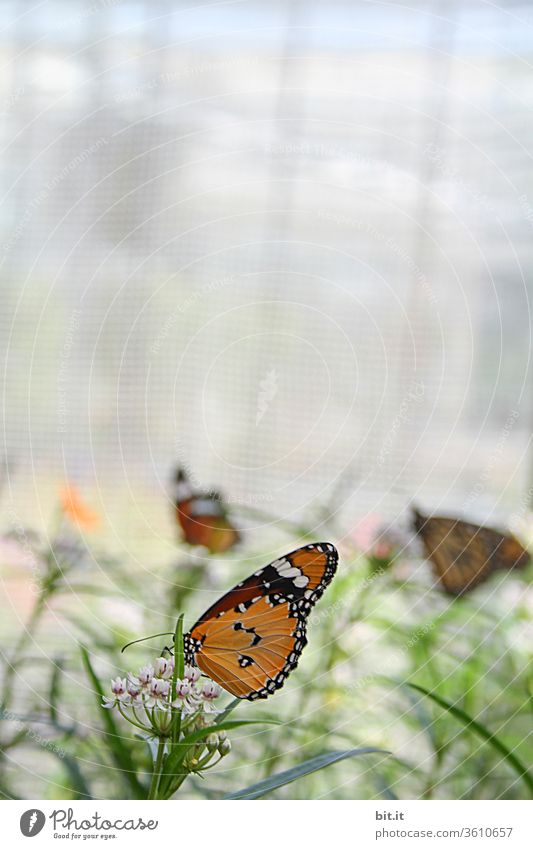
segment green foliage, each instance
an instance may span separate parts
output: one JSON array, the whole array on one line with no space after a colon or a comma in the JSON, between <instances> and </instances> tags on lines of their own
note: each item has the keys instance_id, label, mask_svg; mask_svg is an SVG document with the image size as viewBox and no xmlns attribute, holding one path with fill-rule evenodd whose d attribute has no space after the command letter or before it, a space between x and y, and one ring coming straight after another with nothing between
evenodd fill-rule
<instances>
[{"instance_id":1,"label":"green foliage","mask_svg":"<svg viewBox=\"0 0 533 849\"><path fill-rule=\"evenodd\" d=\"M328 752L308 760L290 769L274 775L260 782L228 795L225 799L258 799L277 789L293 782L300 778L323 769L330 765L352 757L376 753L389 754L380 749L368 747L342 751L336 751Z\"/></svg>"},{"instance_id":2,"label":"green foliage","mask_svg":"<svg viewBox=\"0 0 533 849\"><path fill-rule=\"evenodd\" d=\"M105 691L92 666L87 648L80 646L83 664L94 689L95 700L104 728L101 733L105 736L106 749L117 771L117 775L127 787L132 798L141 799L146 797L146 789L137 776L137 768L134 761L129 743L124 734L120 729L111 711L102 709L102 705Z\"/></svg>"},{"instance_id":3,"label":"green foliage","mask_svg":"<svg viewBox=\"0 0 533 849\"><path fill-rule=\"evenodd\" d=\"M505 576L504 592L495 592L491 581L465 597L451 600L431 586L423 567L405 577L405 564L377 565L356 552L342 557L338 574L309 620L309 646L284 689L261 704L232 699L216 720L216 731L231 733L230 771L194 772L194 759L202 761L206 739L214 727L192 728L177 714L164 744L132 731L116 712L101 709L103 695L108 695L107 679L121 670L121 646L145 633L173 632L175 661L172 693L183 674L183 616L177 620L172 586L182 585L188 620L204 608L205 584L222 591L263 563L262 551L250 552L240 562L233 556L204 559L196 571L184 550L157 582L117 559L98 558L106 573L77 575L74 564L58 563L51 550L46 555L41 587L25 631L13 639L14 649L6 660L2 697L0 779L3 794L12 798L48 796L61 792L64 799L174 797L251 799L274 795L281 798L472 798L533 798L531 719L533 711L533 679L530 648L525 636L530 619L525 574ZM57 601L59 615L75 629L72 645L63 644L60 658L33 657L42 614ZM145 616L140 634L125 618L110 615L105 605L111 596ZM15 766L31 753L40 760L31 789ZM295 527L278 521L279 550L294 548ZM128 649L143 663L163 646L153 642ZM29 668L39 683L16 695ZM75 605L78 592L86 592L86 615ZM298 544L315 538L298 525ZM186 577L179 570L181 562L187 564ZM80 654L75 638L84 644Z\"/></svg>"},{"instance_id":4,"label":"green foliage","mask_svg":"<svg viewBox=\"0 0 533 849\"><path fill-rule=\"evenodd\" d=\"M411 683L409 686L431 699L442 708L447 711L464 726L465 731L477 734L481 738L489 743L507 762L518 774L525 784L533 799L533 776L515 754L492 732L484 725L470 716L463 710L444 699L420 686Z\"/></svg>"}]
</instances>

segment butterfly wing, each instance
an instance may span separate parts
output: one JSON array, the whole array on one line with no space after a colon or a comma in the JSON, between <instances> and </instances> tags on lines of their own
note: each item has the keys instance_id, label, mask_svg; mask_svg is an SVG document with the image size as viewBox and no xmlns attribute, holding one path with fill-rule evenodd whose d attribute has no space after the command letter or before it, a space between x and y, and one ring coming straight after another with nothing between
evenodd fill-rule
<instances>
[{"instance_id":1,"label":"butterfly wing","mask_svg":"<svg viewBox=\"0 0 533 849\"><path fill-rule=\"evenodd\" d=\"M186 662L196 664L210 677L235 696L252 700L266 697L281 687L292 670L296 667L306 642L306 623L310 612L334 576L337 567L338 553L331 543L314 543L300 548L270 563L233 588L205 612L184 639Z\"/></svg>"},{"instance_id":2,"label":"butterfly wing","mask_svg":"<svg viewBox=\"0 0 533 849\"><path fill-rule=\"evenodd\" d=\"M204 494L194 491L183 469L177 469L175 485L175 503L176 519L182 530L186 542L191 545L203 545L213 554L223 553L233 547L240 540L240 535L228 519L221 497L215 493Z\"/></svg>"},{"instance_id":3,"label":"butterfly wing","mask_svg":"<svg viewBox=\"0 0 533 849\"><path fill-rule=\"evenodd\" d=\"M529 552L510 534L505 534L493 529L456 519L443 517L426 517L415 510L414 522L415 527L424 544L425 555L432 564L435 573L444 589L452 595L460 595L470 590L487 579L497 570L508 570L525 567L530 561Z\"/></svg>"}]
</instances>

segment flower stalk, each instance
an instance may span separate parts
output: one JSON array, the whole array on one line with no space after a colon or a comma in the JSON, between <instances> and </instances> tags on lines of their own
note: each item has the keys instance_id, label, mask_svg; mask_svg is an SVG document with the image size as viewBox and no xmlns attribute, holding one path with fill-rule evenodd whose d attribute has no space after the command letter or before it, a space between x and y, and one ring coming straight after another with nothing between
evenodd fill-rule
<instances>
[{"instance_id":1,"label":"flower stalk","mask_svg":"<svg viewBox=\"0 0 533 849\"><path fill-rule=\"evenodd\" d=\"M147 799L168 799L173 795L190 773L198 774L213 766L230 751L231 747L224 730L218 730L217 719L219 712L214 704L222 692L218 684L210 680L200 681L200 669L185 664L183 652L183 617L179 616L175 630L174 655L161 656L135 673L129 672L126 677L117 677L111 681L111 696L104 696L102 707L109 710L116 709L120 716L140 732L149 745L153 758Z\"/></svg>"}]
</instances>

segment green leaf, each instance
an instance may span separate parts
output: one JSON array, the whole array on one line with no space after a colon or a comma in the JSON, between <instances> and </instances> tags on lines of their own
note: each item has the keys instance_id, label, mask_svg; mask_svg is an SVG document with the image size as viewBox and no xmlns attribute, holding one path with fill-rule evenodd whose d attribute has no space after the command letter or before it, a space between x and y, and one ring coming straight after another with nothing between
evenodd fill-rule
<instances>
[{"instance_id":1,"label":"green leaf","mask_svg":"<svg viewBox=\"0 0 533 849\"><path fill-rule=\"evenodd\" d=\"M398 801L398 798L383 776L377 774L376 779L376 786L381 797L393 801Z\"/></svg>"},{"instance_id":2,"label":"green leaf","mask_svg":"<svg viewBox=\"0 0 533 849\"><path fill-rule=\"evenodd\" d=\"M218 717L215 724L219 725L226 720L226 719L230 714L243 700L239 698L236 698L230 702Z\"/></svg>"},{"instance_id":3,"label":"green leaf","mask_svg":"<svg viewBox=\"0 0 533 849\"><path fill-rule=\"evenodd\" d=\"M411 692L411 688L409 684L395 679L390 679L396 687L400 688L404 692L406 697L409 701L414 715L423 729L429 737L434 751L441 751L443 748L442 742L438 739L435 729L435 723L420 699L416 697L415 693Z\"/></svg>"},{"instance_id":4,"label":"green leaf","mask_svg":"<svg viewBox=\"0 0 533 849\"><path fill-rule=\"evenodd\" d=\"M71 784L71 788L73 792L73 799L93 799L93 795L87 782L81 771L75 758L63 752L63 754L58 755L69 777Z\"/></svg>"},{"instance_id":5,"label":"green leaf","mask_svg":"<svg viewBox=\"0 0 533 849\"><path fill-rule=\"evenodd\" d=\"M174 637L174 667L171 688L171 702L173 703L176 698L177 680L184 678L184 654L183 631L183 613L178 618L176 625ZM179 741L181 730L181 712L177 710L177 714L174 719L172 730L172 742L174 745Z\"/></svg>"},{"instance_id":6,"label":"green leaf","mask_svg":"<svg viewBox=\"0 0 533 849\"><path fill-rule=\"evenodd\" d=\"M54 663L50 685L49 698L49 711L52 722L57 723L58 719L58 712L57 708L60 697L60 690L61 678L63 670L63 664L64 662L62 658L57 658Z\"/></svg>"},{"instance_id":7,"label":"green leaf","mask_svg":"<svg viewBox=\"0 0 533 849\"><path fill-rule=\"evenodd\" d=\"M473 732L486 741L499 753L518 774L522 778L533 798L533 776L519 759L495 734L460 708L421 686L407 682L410 687L431 699L442 708L447 711L464 725L466 730Z\"/></svg>"},{"instance_id":8,"label":"green leaf","mask_svg":"<svg viewBox=\"0 0 533 849\"><path fill-rule=\"evenodd\" d=\"M190 745L198 742L210 734L214 732L224 731L234 729L243 726L260 725L273 725L278 726L283 724L282 721L262 718L254 720L229 720L211 725L191 733L182 739L182 744Z\"/></svg>"},{"instance_id":9,"label":"green leaf","mask_svg":"<svg viewBox=\"0 0 533 849\"><path fill-rule=\"evenodd\" d=\"M146 790L136 776L136 769L130 751L124 742L110 709L102 708L104 693L101 683L92 667L88 652L85 647L80 646L83 663L96 693L98 706L101 710L106 731L105 737L109 752L114 763L133 795L133 798L140 799L146 798Z\"/></svg>"},{"instance_id":10,"label":"green leaf","mask_svg":"<svg viewBox=\"0 0 533 849\"><path fill-rule=\"evenodd\" d=\"M285 771L271 776L264 780L224 797L226 799L257 799L276 789L292 782L302 777L320 770L330 765L352 757L373 753L390 754L384 750L371 747L365 747L348 750L327 752L303 762L297 766Z\"/></svg>"},{"instance_id":11,"label":"green leaf","mask_svg":"<svg viewBox=\"0 0 533 849\"><path fill-rule=\"evenodd\" d=\"M166 759L162 774L163 778L162 787L166 792L170 792L170 789L173 783L173 779L181 775L180 770L184 760L189 750L197 743L201 741L215 731L217 732L231 730L242 726L257 725L278 725L283 724L279 721L275 720L257 719L259 720L231 720L215 724L198 730L186 736L177 744L173 746L171 751Z\"/></svg>"}]
</instances>

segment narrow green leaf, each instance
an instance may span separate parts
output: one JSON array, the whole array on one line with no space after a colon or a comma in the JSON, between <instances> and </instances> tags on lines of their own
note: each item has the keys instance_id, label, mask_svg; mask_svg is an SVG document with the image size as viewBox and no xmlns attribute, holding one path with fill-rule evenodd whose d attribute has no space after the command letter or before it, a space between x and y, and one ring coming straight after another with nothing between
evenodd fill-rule
<instances>
[{"instance_id":1,"label":"narrow green leaf","mask_svg":"<svg viewBox=\"0 0 533 849\"><path fill-rule=\"evenodd\" d=\"M175 666L177 674L177 678L183 679L184 675L184 653L183 630L183 621L184 617L182 613L178 618L175 631L174 642Z\"/></svg>"},{"instance_id":2,"label":"narrow green leaf","mask_svg":"<svg viewBox=\"0 0 533 849\"><path fill-rule=\"evenodd\" d=\"M260 718L256 720L229 720L210 726L195 731L183 738L182 743L188 745L198 742L215 731L218 732L224 730L224 731L234 729L242 726L261 725L271 725L278 726L284 724L278 720Z\"/></svg>"},{"instance_id":3,"label":"narrow green leaf","mask_svg":"<svg viewBox=\"0 0 533 849\"><path fill-rule=\"evenodd\" d=\"M57 708L60 697L60 690L61 678L63 670L63 659L57 658L53 666L49 695L49 710L51 721L57 723L58 719L58 712Z\"/></svg>"},{"instance_id":4,"label":"narrow green leaf","mask_svg":"<svg viewBox=\"0 0 533 849\"><path fill-rule=\"evenodd\" d=\"M201 741L215 731L217 732L231 730L242 726L257 725L278 725L283 724L276 720L271 720L259 719L257 720L231 720L219 723L215 725L200 729L184 737L178 744L174 745L166 759L163 771L164 780L163 787L167 790L172 782L172 778L180 774L180 770L187 752L197 743Z\"/></svg>"},{"instance_id":5,"label":"narrow green leaf","mask_svg":"<svg viewBox=\"0 0 533 849\"><path fill-rule=\"evenodd\" d=\"M219 725L226 720L226 719L230 714L243 700L239 698L235 698L235 699L231 701L218 717L215 724Z\"/></svg>"},{"instance_id":6,"label":"narrow green leaf","mask_svg":"<svg viewBox=\"0 0 533 849\"><path fill-rule=\"evenodd\" d=\"M71 787L73 794L73 799L77 800L88 799L90 800L94 798L92 794L89 786L77 763L76 759L70 755L64 753L59 756L71 782Z\"/></svg>"},{"instance_id":7,"label":"narrow green leaf","mask_svg":"<svg viewBox=\"0 0 533 849\"><path fill-rule=\"evenodd\" d=\"M88 652L85 647L80 646L83 663L96 693L98 706L101 710L102 717L106 731L106 741L114 763L136 799L141 799L146 797L145 789L137 777L134 763L130 751L124 742L110 710L101 708L104 696L103 688L100 681L92 667Z\"/></svg>"},{"instance_id":8,"label":"narrow green leaf","mask_svg":"<svg viewBox=\"0 0 533 849\"><path fill-rule=\"evenodd\" d=\"M440 751L443 747L442 742L437 737L435 730L435 724L421 700L411 691L410 685L392 678L396 686L400 687L409 701L414 715L423 729L427 734L431 742L434 752Z\"/></svg>"},{"instance_id":9,"label":"narrow green leaf","mask_svg":"<svg viewBox=\"0 0 533 849\"><path fill-rule=\"evenodd\" d=\"M380 796L386 799L393 801L397 801L399 799L383 776L377 774L376 781L376 785Z\"/></svg>"},{"instance_id":10,"label":"narrow green leaf","mask_svg":"<svg viewBox=\"0 0 533 849\"><path fill-rule=\"evenodd\" d=\"M0 798L2 801L7 800L21 800L22 797L16 795L4 784L0 783Z\"/></svg>"},{"instance_id":11,"label":"narrow green leaf","mask_svg":"<svg viewBox=\"0 0 533 849\"><path fill-rule=\"evenodd\" d=\"M176 696L177 680L184 678L184 654L183 631L183 613L178 617L174 637L174 667L172 679L171 702L175 702ZM181 711L178 710L174 719L172 729L172 743L175 745L179 740L181 732Z\"/></svg>"},{"instance_id":12,"label":"narrow green leaf","mask_svg":"<svg viewBox=\"0 0 533 849\"><path fill-rule=\"evenodd\" d=\"M271 776L264 780L224 797L226 799L257 799L276 789L292 782L302 777L320 770L334 763L356 756L375 753L390 754L384 750L371 747L365 747L348 750L327 752L303 762L297 766L285 771Z\"/></svg>"},{"instance_id":13,"label":"narrow green leaf","mask_svg":"<svg viewBox=\"0 0 533 849\"><path fill-rule=\"evenodd\" d=\"M486 741L504 758L523 780L533 797L533 776L517 756L491 731L460 708L421 686L408 682L409 686L431 699L442 708L464 724L465 729L473 732Z\"/></svg>"}]
</instances>

